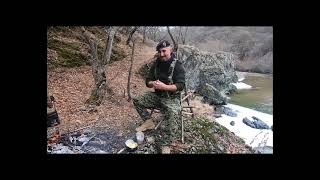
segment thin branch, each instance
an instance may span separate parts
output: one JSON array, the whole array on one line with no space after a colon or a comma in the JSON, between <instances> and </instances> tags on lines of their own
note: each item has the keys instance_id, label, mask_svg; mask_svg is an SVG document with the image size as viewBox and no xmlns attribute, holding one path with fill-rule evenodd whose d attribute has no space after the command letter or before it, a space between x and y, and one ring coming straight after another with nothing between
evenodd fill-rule
<instances>
[{"instance_id":1,"label":"thin branch","mask_svg":"<svg viewBox=\"0 0 320 180\"><path fill-rule=\"evenodd\" d=\"M84 36L86 41L89 43L91 55L94 57L92 58L97 60L98 59L97 50L97 44L96 40L90 32L89 32L82 26L81 28L83 36Z\"/></svg>"},{"instance_id":2,"label":"thin branch","mask_svg":"<svg viewBox=\"0 0 320 180\"><path fill-rule=\"evenodd\" d=\"M131 40L134 33L136 32L139 27L140 26L135 26L133 30L131 31L127 40L126 42L127 46Z\"/></svg>"},{"instance_id":3,"label":"thin branch","mask_svg":"<svg viewBox=\"0 0 320 180\"><path fill-rule=\"evenodd\" d=\"M127 90L128 98L128 102L131 101L132 97L131 99L130 84L131 77L133 62L134 58L134 54L135 44L136 39L132 39L133 44L132 51L131 59L131 63L129 71L128 79Z\"/></svg>"},{"instance_id":4,"label":"thin branch","mask_svg":"<svg viewBox=\"0 0 320 180\"><path fill-rule=\"evenodd\" d=\"M183 38L183 42L181 43L185 44L187 31L188 29L188 27L186 27L185 33Z\"/></svg>"},{"instance_id":5,"label":"thin branch","mask_svg":"<svg viewBox=\"0 0 320 180\"><path fill-rule=\"evenodd\" d=\"M181 101L181 102L185 101L188 97L192 95L192 93L188 93Z\"/></svg>"},{"instance_id":6,"label":"thin branch","mask_svg":"<svg viewBox=\"0 0 320 180\"><path fill-rule=\"evenodd\" d=\"M167 29L170 36L173 42L174 46L174 50L172 51L177 52L178 49L178 45L174 39L170 31L169 25L168 27L167 25Z\"/></svg>"}]
</instances>

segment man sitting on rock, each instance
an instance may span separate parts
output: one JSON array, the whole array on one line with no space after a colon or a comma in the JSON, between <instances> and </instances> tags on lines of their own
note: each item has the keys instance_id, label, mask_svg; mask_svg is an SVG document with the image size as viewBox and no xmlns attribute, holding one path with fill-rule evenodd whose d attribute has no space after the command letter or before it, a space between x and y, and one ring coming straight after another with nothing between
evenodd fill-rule
<instances>
[{"instance_id":1,"label":"man sitting on rock","mask_svg":"<svg viewBox=\"0 0 320 180\"><path fill-rule=\"evenodd\" d=\"M181 112L180 99L180 95L181 91L185 88L185 70L182 64L175 56L173 49L168 41L162 41L157 45L156 49L158 52L158 58L154 62L151 67L146 79L146 86L155 90L154 92L148 92L142 96L137 97L133 98L133 102L136 109L140 116L144 121L150 118L150 113L145 109L160 109L161 112L164 113L165 131L166 137L164 137L163 141L165 144L169 144L173 141L173 137L180 134L178 132L180 124L179 123L179 115Z\"/></svg>"}]
</instances>

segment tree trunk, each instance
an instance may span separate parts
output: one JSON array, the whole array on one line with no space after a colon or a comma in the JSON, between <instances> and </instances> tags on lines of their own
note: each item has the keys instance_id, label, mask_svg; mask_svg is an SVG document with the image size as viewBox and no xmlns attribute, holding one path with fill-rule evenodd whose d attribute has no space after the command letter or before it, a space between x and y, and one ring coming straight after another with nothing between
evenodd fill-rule
<instances>
[{"instance_id":1,"label":"tree trunk","mask_svg":"<svg viewBox=\"0 0 320 180\"><path fill-rule=\"evenodd\" d=\"M153 32L153 39L155 42L156 40L157 42L156 37L158 31L158 27L154 27Z\"/></svg>"},{"instance_id":2,"label":"tree trunk","mask_svg":"<svg viewBox=\"0 0 320 180\"><path fill-rule=\"evenodd\" d=\"M105 71L105 67L103 61L100 59L96 60L98 61L93 61L92 67L93 75L95 82L94 88L92 89L90 98L87 101L88 104L91 104L100 105L102 101L103 101L106 94L107 85Z\"/></svg>"},{"instance_id":3,"label":"tree trunk","mask_svg":"<svg viewBox=\"0 0 320 180\"><path fill-rule=\"evenodd\" d=\"M186 40L186 36L188 28L189 27L186 27L185 34L184 33L182 44L184 45Z\"/></svg>"},{"instance_id":4,"label":"tree trunk","mask_svg":"<svg viewBox=\"0 0 320 180\"><path fill-rule=\"evenodd\" d=\"M154 30L153 34L153 38L155 42L156 40L156 30Z\"/></svg>"},{"instance_id":5,"label":"tree trunk","mask_svg":"<svg viewBox=\"0 0 320 180\"><path fill-rule=\"evenodd\" d=\"M180 25L179 30L177 42L179 45L179 42L182 38L181 34L182 36L181 32L181 28L182 28Z\"/></svg>"},{"instance_id":6,"label":"tree trunk","mask_svg":"<svg viewBox=\"0 0 320 180\"><path fill-rule=\"evenodd\" d=\"M108 64L110 60L112 49L113 41L117 28L118 27L111 27L113 26L109 27L108 32L108 36L105 47L103 55L103 60L104 64Z\"/></svg>"},{"instance_id":7,"label":"tree trunk","mask_svg":"<svg viewBox=\"0 0 320 180\"><path fill-rule=\"evenodd\" d=\"M126 43L128 45L131 40L133 35L138 28L140 26L135 26L134 28L130 33Z\"/></svg>"},{"instance_id":8,"label":"tree trunk","mask_svg":"<svg viewBox=\"0 0 320 180\"><path fill-rule=\"evenodd\" d=\"M144 45L146 36L146 31L147 27L145 26L143 30L143 42L142 42Z\"/></svg>"},{"instance_id":9,"label":"tree trunk","mask_svg":"<svg viewBox=\"0 0 320 180\"><path fill-rule=\"evenodd\" d=\"M92 71L94 79L95 84L91 92L91 96L86 101L87 104L91 104L100 105L104 98L106 93L107 85L105 68L103 59L98 57L97 48L98 47L97 42L94 36L90 32L86 31L84 27L82 27L82 32L86 40L89 44L90 48L90 53L92 56L92 61L91 59L92 67Z\"/></svg>"},{"instance_id":10,"label":"tree trunk","mask_svg":"<svg viewBox=\"0 0 320 180\"><path fill-rule=\"evenodd\" d=\"M127 90L128 98L128 102L130 102L132 98L131 99L130 84L131 77L133 62L134 56L135 40L136 39L133 39L132 43L133 41L132 54L131 59L131 63L129 71L128 79Z\"/></svg>"},{"instance_id":11,"label":"tree trunk","mask_svg":"<svg viewBox=\"0 0 320 180\"><path fill-rule=\"evenodd\" d=\"M177 52L178 48L178 45L174 39L170 31L169 26L167 26L167 29L170 36L173 42L174 46L173 51L176 52Z\"/></svg>"}]
</instances>

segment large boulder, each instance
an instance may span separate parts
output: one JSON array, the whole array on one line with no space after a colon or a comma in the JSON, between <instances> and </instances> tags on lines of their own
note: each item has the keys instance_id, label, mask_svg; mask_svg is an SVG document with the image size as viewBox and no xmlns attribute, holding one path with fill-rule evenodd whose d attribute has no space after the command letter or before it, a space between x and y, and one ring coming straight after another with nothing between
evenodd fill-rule
<instances>
[{"instance_id":1,"label":"large boulder","mask_svg":"<svg viewBox=\"0 0 320 180\"><path fill-rule=\"evenodd\" d=\"M186 72L186 85L188 90L194 90L203 97L208 103L218 105L223 105L227 103L228 97L225 95L236 91L236 87L232 83L237 82L238 78L235 71L235 62L236 56L230 53L220 51L214 52L209 52L201 51L193 46L183 45L179 45L179 48L177 54L178 59L182 62L185 68ZM152 62L144 65L139 72L142 76L145 76L149 70L151 66ZM152 59L156 60L156 56Z\"/></svg>"},{"instance_id":2,"label":"large boulder","mask_svg":"<svg viewBox=\"0 0 320 180\"><path fill-rule=\"evenodd\" d=\"M226 94L236 91L236 87L230 83L236 83L238 79L235 70L235 58L237 57L230 53L224 52L205 52L198 49L192 46L184 45L180 45L177 54L179 60L183 63L186 70L186 84L188 89L194 90L205 98L209 103L219 105L227 103L227 98Z\"/></svg>"},{"instance_id":3,"label":"large boulder","mask_svg":"<svg viewBox=\"0 0 320 180\"><path fill-rule=\"evenodd\" d=\"M252 116L253 121L249 120L247 117L243 118L243 123L253 128L260 129L270 129L270 127L264 122L258 118L254 116Z\"/></svg>"}]
</instances>

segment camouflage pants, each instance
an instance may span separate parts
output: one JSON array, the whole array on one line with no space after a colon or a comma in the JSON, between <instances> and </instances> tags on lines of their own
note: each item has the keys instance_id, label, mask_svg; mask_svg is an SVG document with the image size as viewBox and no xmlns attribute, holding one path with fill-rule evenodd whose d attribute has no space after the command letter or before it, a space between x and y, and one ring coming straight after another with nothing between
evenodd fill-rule
<instances>
[{"instance_id":1,"label":"camouflage pants","mask_svg":"<svg viewBox=\"0 0 320 180\"><path fill-rule=\"evenodd\" d=\"M175 138L179 138L179 134L181 136L179 132L179 127L182 125L179 123L180 115L181 111L180 98L166 97L162 97L158 95L154 92L148 92L142 96L137 97L133 98L133 103L137 111L142 119L145 120L149 117L149 114L146 109L157 108L164 114L164 119L163 123L165 123L164 135L166 140L165 142L169 143L173 140L174 136Z\"/></svg>"}]
</instances>

